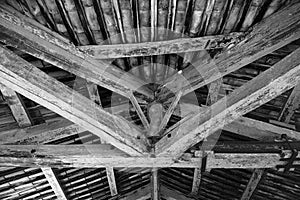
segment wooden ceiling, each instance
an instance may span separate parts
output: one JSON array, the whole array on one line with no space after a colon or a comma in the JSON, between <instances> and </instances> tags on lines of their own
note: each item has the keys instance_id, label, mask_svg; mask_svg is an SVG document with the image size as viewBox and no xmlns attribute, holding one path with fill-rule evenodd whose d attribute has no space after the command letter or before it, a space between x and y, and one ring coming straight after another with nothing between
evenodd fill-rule
<instances>
[{"instance_id":1,"label":"wooden ceiling","mask_svg":"<svg viewBox=\"0 0 300 200\"><path fill-rule=\"evenodd\" d=\"M73 0L7 0L0 3L0 91L0 199L58 199L69 200L102 199L143 200L242 199L265 199L292 200L297 199L300 193L300 162L298 152L300 145L299 85L300 75L300 2L295 0Z\"/></svg>"}]
</instances>

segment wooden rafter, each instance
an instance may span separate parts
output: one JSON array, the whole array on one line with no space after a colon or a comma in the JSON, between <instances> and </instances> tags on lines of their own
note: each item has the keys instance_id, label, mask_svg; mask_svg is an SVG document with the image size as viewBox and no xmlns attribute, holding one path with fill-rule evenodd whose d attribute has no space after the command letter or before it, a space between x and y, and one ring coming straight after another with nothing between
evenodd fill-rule
<instances>
[{"instance_id":1,"label":"wooden rafter","mask_svg":"<svg viewBox=\"0 0 300 200\"><path fill-rule=\"evenodd\" d=\"M104 87L129 98L129 93L133 90L145 95L151 99L153 96L152 91L145 87L146 83L108 63L98 60L93 59L92 57L70 44L70 42L56 33L42 26L37 22L21 14L14 10L1 6L0 7L0 22L1 32L0 41L17 48L40 59L72 73L89 81Z\"/></svg>"},{"instance_id":2,"label":"wooden rafter","mask_svg":"<svg viewBox=\"0 0 300 200\"><path fill-rule=\"evenodd\" d=\"M27 127L32 125L31 121L28 115L26 110L23 105L23 103L18 94L14 91L4 85L0 83L0 89L2 94L4 98L7 102L15 119L19 126L20 127Z\"/></svg>"},{"instance_id":3,"label":"wooden rafter","mask_svg":"<svg viewBox=\"0 0 300 200\"><path fill-rule=\"evenodd\" d=\"M54 192L58 199L63 200L68 200L58 181L56 176L52 169L53 168L45 167L40 169L42 170L42 171Z\"/></svg>"},{"instance_id":4,"label":"wooden rafter","mask_svg":"<svg viewBox=\"0 0 300 200\"><path fill-rule=\"evenodd\" d=\"M49 109L80 125L95 134L131 155L140 155L147 152L147 147L148 141L137 127L125 120L109 113L98 107L95 103L79 94L53 78L49 76L31 64L4 48L0 47L1 56L0 71L0 80L3 84L8 86L26 97L35 101ZM141 139L137 139L138 136Z\"/></svg>"},{"instance_id":5,"label":"wooden rafter","mask_svg":"<svg viewBox=\"0 0 300 200\"><path fill-rule=\"evenodd\" d=\"M241 200L250 200L252 195L253 195L254 192L259 183L262 178L265 171L264 169L255 169L254 172L253 172L251 177L241 198Z\"/></svg>"},{"instance_id":6,"label":"wooden rafter","mask_svg":"<svg viewBox=\"0 0 300 200\"><path fill-rule=\"evenodd\" d=\"M158 174L158 168L154 168L152 169L151 182L151 194L152 200L160 200L160 188Z\"/></svg>"},{"instance_id":7,"label":"wooden rafter","mask_svg":"<svg viewBox=\"0 0 300 200\"><path fill-rule=\"evenodd\" d=\"M170 130L167 134L172 136L170 137L163 137L156 145L156 155L173 155L174 157L178 157L182 155L182 153L214 132L220 129L224 126L234 121L243 115L253 110L274 98L282 93L295 86L300 77L300 57L299 59L300 49L298 49L276 64L271 68L250 81L230 94L227 98L223 98L216 103L197 114L185 118L176 124Z\"/></svg>"},{"instance_id":8,"label":"wooden rafter","mask_svg":"<svg viewBox=\"0 0 300 200\"><path fill-rule=\"evenodd\" d=\"M299 11L300 7L300 2L292 3L267 18L260 23L254 26L251 32L239 43L233 47L224 51L216 56L215 58L208 62L204 61L203 62L199 61L192 66L184 69L180 75L176 74L165 81L167 82L162 86L160 94L160 99L164 99L169 95L169 91L176 92L182 89L183 95L210 83L266 55L286 45L295 40L300 38L300 26L298 22L300 15ZM165 90L164 88L169 88Z\"/></svg>"},{"instance_id":9,"label":"wooden rafter","mask_svg":"<svg viewBox=\"0 0 300 200\"><path fill-rule=\"evenodd\" d=\"M172 54L186 52L190 52L208 49L224 48L231 44L237 43L238 39L244 34L240 33L230 33L232 34L225 35L207 36L195 38L183 38L164 41L148 42L128 44L108 45L93 45L83 46L79 47L79 48L92 56L96 59L103 59L116 58L129 57L146 56L168 54Z\"/></svg>"},{"instance_id":10,"label":"wooden rafter","mask_svg":"<svg viewBox=\"0 0 300 200\"><path fill-rule=\"evenodd\" d=\"M300 98L300 83L298 83L292 91L292 92L289 97L282 110L279 117L279 121L284 121L282 122L289 123L291 119L291 118L295 112L296 109L299 108Z\"/></svg>"},{"instance_id":11,"label":"wooden rafter","mask_svg":"<svg viewBox=\"0 0 300 200\"><path fill-rule=\"evenodd\" d=\"M17 93L4 85L0 84L1 91L5 99L6 99L14 117L20 127L24 127L31 126L32 124L29 116L26 111L25 107L23 105L22 101ZM41 169L52 189L57 197L58 198L62 200L67 200L67 199L64 192L61 187L52 169L48 167L44 168L41 168Z\"/></svg>"},{"instance_id":12,"label":"wooden rafter","mask_svg":"<svg viewBox=\"0 0 300 200\"><path fill-rule=\"evenodd\" d=\"M109 184L111 195L112 196L114 196L118 194L117 187L115 179L114 171L113 167L106 167L106 169L107 179Z\"/></svg>"},{"instance_id":13,"label":"wooden rafter","mask_svg":"<svg viewBox=\"0 0 300 200\"><path fill-rule=\"evenodd\" d=\"M194 168L199 167L199 160L203 154L199 152L195 152L195 157L190 156L189 158L174 160L173 157L149 157L145 156L139 157L130 157L125 153L109 145L99 144L97 145L0 145L0 165L4 167L8 166L31 167L52 167L56 168L67 167L88 168L113 167L126 167L130 168L134 167L149 168L155 167L160 168L172 167L179 168ZM242 169L247 168L273 168L279 165L283 167L286 163L286 161L282 160L282 155L279 153L228 153L215 153L211 151L206 151L207 157L206 169L221 168L238 168ZM291 151L284 151L286 159L291 156ZM296 165L300 164L298 159L293 163Z\"/></svg>"}]
</instances>

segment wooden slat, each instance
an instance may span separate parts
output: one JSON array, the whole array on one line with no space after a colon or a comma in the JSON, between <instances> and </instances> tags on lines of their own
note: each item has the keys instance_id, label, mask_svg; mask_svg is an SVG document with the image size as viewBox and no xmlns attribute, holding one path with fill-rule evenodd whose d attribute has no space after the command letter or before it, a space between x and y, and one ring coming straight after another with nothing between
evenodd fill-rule
<instances>
[{"instance_id":1,"label":"wooden slat","mask_svg":"<svg viewBox=\"0 0 300 200\"><path fill-rule=\"evenodd\" d=\"M19 126L20 127L26 127L31 126L31 121L27 114L27 113L23 105L23 103L18 94L14 91L4 85L0 83L0 89L2 94L4 98L8 104L15 119Z\"/></svg>"},{"instance_id":2,"label":"wooden slat","mask_svg":"<svg viewBox=\"0 0 300 200\"><path fill-rule=\"evenodd\" d=\"M292 92L289 97L282 110L279 119L279 121L284 121L282 122L289 123L291 119L291 118L295 112L295 110L299 108L300 100L300 83L298 83L292 91Z\"/></svg>"},{"instance_id":3,"label":"wooden slat","mask_svg":"<svg viewBox=\"0 0 300 200\"><path fill-rule=\"evenodd\" d=\"M201 61L194 63L193 66L184 69L181 75L176 74L172 77L166 80L166 83L161 88L161 92L159 93L160 99L165 100L169 93L169 91L176 92L183 89L183 95L212 82L268 54L286 45L295 40L300 38L300 24L298 23L300 16L300 2L292 3L267 18L260 23L254 26L251 32L239 43L233 47L226 50L226 49L209 62Z\"/></svg>"},{"instance_id":4,"label":"wooden slat","mask_svg":"<svg viewBox=\"0 0 300 200\"><path fill-rule=\"evenodd\" d=\"M48 167L43 167L45 168L41 168L41 169L43 172L46 178L49 183L55 194L59 200L68 200L57 179L52 169Z\"/></svg>"},{"instance_id":5,"label":"wooden slat","mask_svg":"<svg viewBox=\"0 0 300 200\"><path fill-rule=\"evenodd\" d=\"M152 186L151 195L151 199L154 200L160 200L160 196L159 191L160 189L159 184L158 180L159 182L158 175L158 170L157 168L153 168L152 170L151 181L151 188Z\"/></svg>"},{"instance_id":6,"label":"wooden slat","mask_svg":"<svg viewBox=\"0 0 300 200\"><path fill-rule=\"evenodd\" d=\"M173 190L170 189L165 186L162 185L161 188L161 195L164 199L169 200L194 200L194 198L190 198L177 191Z\"/></svg>"},{"instance_id":7,"label":"wooden slat","mask_svg":"<svg viewBox=\"0 0 300 200\"><path fill-rule=\"evenodd\" d=\"M121 70L114 66L99 60L95 60L90 56L77 48L73 45L69 41L58 34L42 26L35 21L15 11L5 7L1 3L0 10L0 24L1 30L0 41L13 46L27 53L72 73L87 80L111 90L124 96L129 96L130 90L136 90L140 93L145 95L150 98L154 97L152 91L145 86L145 82Z\"/></svg>"},{"instance_id":8,"label":"wooden slat","mask_svg":"<svg viewBox=\"0 0 300 200\"><path fill-rule=\"evenodd\" d=\"M134 93L131 93L130 98L131 101L133 106L135 109L142 123L145 128L145 129L149 129L150 126L148 121L144 113L143 112L143 111L136 98L133 94Z\"/></svg>"},{"instance_id":9,"label":"wooden slat","mask_svg":"<svg viewBox=\"0 0 300 200\"><path fill-rule=\"evenodd\" d=\"M145 156L139 157L131 157L110 145L99 144L95 145L0 145L0 166L5 167L50 167L59 168L64 167L87 168L101 168L109 166L112 167L145 168L163 168L167 167L184 168L194 168L199 167L199 157L193 157L174 160L173 157L149 157ZM209 169L218 168L237 168L241 169L250 168L273 168L279 165L285 165L287 161L282 161L282 156L278 153L216 153L209 151L207 153L207 163L206 167ZM291 156L291 152L287 151L285 152L285 158L289 158ZM296 160L294 164L296 165L300 164L300 160Z\"/></svg>"},{"instance_id":10,"label":"wooden slat","mask_svg":"<svg viewBox=\"0 0 300 200\"><path fill-rule=\"evenodd\" d=\"M106 141L116 146L131 155L140 155L147 152L148 140L140 131L137 127L124 119L113 115L103 110L93 102L41 71L37 68L11 52L4 48L0 47L0 82L18 92L28 98L39 103L41 105L80 125Z\"/></svg>"},{"instance_id":11,"label":"wooden slat","mask_svg":"<svg viewBox=\"0 0 300 200\"><path fill-rule=\"evenodd\" d=\"M113 167L106 167L106 169L107 179L109 184L111 195L112 196L114 196L118 194L116 183L114 172L114 171Z\"/></svg>"},{"instance_id":12,"label":"wooden slat","mask_svg":"<svg viewBox=\"0 0 300 200\"><path fill-rule=\"evenodd\" d=\"M241 198L241 200L250 200L252 195L254 192L260 181L263 176L265 170L263 169L255 169L254 172L253 172L251 177Z\"/></svg>"},{"instance_id":13,"label":"wooden slat","mask_svg":"<svg viewBox=\"0 0 300 200\"><path fill-rule=\"evenodd\" d=\"M162 41L158 41L138 43L127 44L107 45L96 45L80 46L79 48L95 58L96 59L107 59L128 57L147 56L167 54L175 54L185 52L191 52L195 51L212 49L223 48L227 47L230 44L234 44L238 42L240 37L244 35L241 33L230 33L232 34L222 35L208 36L192 38L184 38Z\"/></svg>"},{"instance_id":14,"label":"wooden slat","mask_svg":"<svg viewBox=\"0 0 300 200\"><path fill-rule=\"evenodd\" d=\"M145 186L147 187L139 188L139 189L132 192L123 197L120 197L120 200L146 200L151 199L151 190L150 185Z\"/></svg>"},{"instance_id":15,"label":"wooden slat","mask_svg":"<svg viewBox=\"0 0 300 200\"><path fill-rule=\"evenodd\" d=\"M192 189L191 193L194 194L198 194L199 189L201 181L202 175L201 168L196 168L194 169L194 173L193 180ZM200 165L201 167L201 164Z\"/></svg>"},{"instance_id":16,"label":"wooden slat","mask_svg":"<svg viewBox=\"0 0 300 200\"><path fill-rule=\"evenodd\" d=\"M298 49L276 64L271 68L264 72L234 91L228 96L220 100L216 103L193 116L188 116L175 125L167 134L172 136L170 137L163 137L156 145L156 155L172 155L175 157L179 157L182 153L214 132L237 119L243 115L255 109L284 92L293 87L294 87L300 78L300 57L299 59L300 49Z\"/></svg>"}]
</instances>

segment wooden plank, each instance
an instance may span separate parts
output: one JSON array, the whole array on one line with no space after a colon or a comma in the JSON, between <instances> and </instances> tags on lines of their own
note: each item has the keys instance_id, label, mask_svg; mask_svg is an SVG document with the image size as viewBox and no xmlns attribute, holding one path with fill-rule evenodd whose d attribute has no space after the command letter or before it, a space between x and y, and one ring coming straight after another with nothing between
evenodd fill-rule
<instances>
[{"instance_id":1,"label":"wooden plank","mask_svg":"<svg viewBox=\"0 0 300 200\"><path fill-rule=\"evenodd\" d=\"M31 126L31 122L30 118L29 118L25 108L24 109L23 103L18 94L14 91L4 85L0 83L0 89L2 94L4 98L8 104L15 119L19 126L20 127L24 127Z\"/></svg>"},{"instance_id":2,"label":"wooden plank","mask_svg":"<svg viewBox=\"0 0 300 200\"><path fill-rule=\"evenodd\" d=\"M253 172L251 177L241 198L241 200L250 200L252 195L254 192L260 181L263 176L265 170L263 169L255 169L254 172Z\"/></svg>"},{"instance_id":3,"label":"wooden plank","mask_svg":"<svg viewBox=\"0 0 300 200\"><path fill-rule=\"evenodd\" d=\"M239 42L239 38L243 36L243 33L230 33L232 34L209 36L200 37L192 38L184 38L162 41L158 41L138 43L125 44L105 45L96 45L80 46L79 48L96 59L108 59L130 57L147 56L169 54L175 54L185 52L190 52L208 49L224 48L231 44Z\"/></svg>"},{"instance_id":4,"label":"wooden plank","mask_svg":"<svg viewBox=\"0 0 300 200\"><path fill-rule=\"evenodd\" d=\"M0 47L0 82L18 92L26 97L55 112L77 124L83 127L87 130L104 139L104 141L109 142L131 155L140 155L147 152L148 140L140 131L136 126L124 119L113 115L103 110L92 101L84 97L60 82L41 71L37 68L11 52L4 48Z\"/></svg>"},{"instance_id":5,"label":"wooden plank","mask_svg":"<svg viewBox=\"0 0 300 200\"><path fill-rule=\"evenodd\" d=\"M223 98L214 104L195 115L186 117L178 123L173 126L167 134L169 134L164 137L158 142L157 142L155 147L157 155L172 155L175 157L179 157L188 149L216 131L223 128L223 126L228 124L234 121L243 115L253 110L274 98L282 93L295 86L300 78L300 57L299 59L300 49L298 49L276 64L271 68L264 72L234 91L225 98Z\"/></svg>"},{"instance_id":6,"label":"wooden plank","mask_svg":"<svg viewBox=\"0 0 300 200\"><path fill-rule=\"evenodd\" d=\"M151 189L152 187L151 194L151 199L154 200L160 200L160 196L159 191L160 190L159 185L158 173L158 169L157 168L153 168L152 170L151 181Z\"/></svg>"},{"instance_id":7,"label":"wooden plank","mask_svg":"<svg viewBox=\"0 0 300 200\"><path fill-rule=\"evenodd\" d=\"M300 38L300 26L299 22L300 14L299 10L300 8L300 2L292 3L267 18L253 27L252 31L239 43L233 47L225 49L223 52L215 56L215 58L208 62L206 61L200 61L193 64L193 66L187 68L182 71L182 74L176 74L168 79L167 79L165 84L160 88L159 99L165 100L169 93L169 91L176 92L183 89L183 95L184 95L194 90L210 83L262 57L286 45L295 40Z\"/></svg>"},{"instance_id":8,"label":"wooden plank","mask_svg":"<svg viewBox=\"0 0 300 200\"><path fill-rule=\"evenodd\" d=\"M295 112L295 110L299 108L300 98L300 83L298 83L292 91L280 114L279 121L284 121L282 122L289 123L291 119L291 118Z\"/></svg>"},{"instance_id":9,"label":"wooden plank","mask_svg":"<svg viewBox=\"0 0 300 200\"><path fill-rule=\"evenodd\" d=\"M131 93L130 98L131 101L133 106L135 109L142 123L145 128L145 129L149 129L150 126L148 121L136 98L133 93Z\"/></svg>"},{"instance_id":10,"label":"wooden plank","mask_svg":"<svg viewBox=\"0 0 300 200\"><path fill-rule=\"evenodd\" d=\"M202 175L201 168L196 168L194 169L194 173L193 180L192 189L191 193L196 195L197 194L198 194L199 189L201 181ZM201 167L201 164L200 165Z\"/></svg>"},{"instance_id":11,"label":"wooden plank","mask_svg":"<svg viewBox=\"0 0 300 200\"><path fill-rule=\"evenodd\" d=\"M60 168L64 167L87 168L115 167L142 168L163 168L167 167L184 168L194 168L199 167L199 157L192 157L192 155L184 159L180 159L174 160L173 157L150 157L146 156L138 157L131 157L127 154L117 149L110 145L98 144L96 145L0 145L0 166L5 167L47 167ZM287 161L282 161L281 153L215 153L211 151L207 151L207 169L220 168L237 168L241 169L250 168L273 168L279 165L285 165ZM285 158L289 158L291 156L291 152L285 151ZM300 160L296 160L295 165L300 164ZM299 154L297 158L300 158Z\"/></svg>"},{"instance_id":12,"label":"wooden plank","mask_svg":"<svg viewBox=\"0 0 300 200\"><path fill-rule=\"evenodd\" d=\"M106 167L106 169L107 179L109 184L111 195L112 196L114 196L118 194L116 183L115 178L114 171L113 167Z\"/></svg>"},{"instance_id":13,"label":"wooden plank","mask_svg":"<svg viewBox=\"0 0 300 200\"><path fill-rule=\"evenodd\" d=\"M5 43L47 62L72 73L89 81L118 93L124 96L128 96L132 89L150 98L153 98L153 92L145 86L145 82L129 74L110 64L103 61L94 59L86 53L76 47L69 41L58 34L46 28L37 22L1 4L0 9L0 24L1 30L0 41Z\"/></svg>"},{"instance_id":14,"label":"wooden plank","mask_svg":"<svg viewBox=\"0 0 300 200\"><path fill-rule=\"evenodd\" d=\"M59 200L68 200L57 179L52 169L48 167L43 167L45 168L41 168L41 169L43 172L52 189Z\"/></svg>"}]
</instances>

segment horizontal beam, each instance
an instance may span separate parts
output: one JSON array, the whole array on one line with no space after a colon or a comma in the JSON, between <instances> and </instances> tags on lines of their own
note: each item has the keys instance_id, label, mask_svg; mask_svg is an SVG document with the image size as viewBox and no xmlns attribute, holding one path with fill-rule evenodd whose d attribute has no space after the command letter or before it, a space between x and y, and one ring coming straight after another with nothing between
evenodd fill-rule
<instances>
[{"instance_id":1,"label":"horizontal beam","mask_svg":"<svg viewBox=\"0 0 300 200\"><path fill-rule=\"evenodd\" d=\"M89 168L114 167L126 167L130 168L135 167L145 167L150 168L154 167L163 168L169 167L184 168L195 168L200 166L199 157L195 157L189 156L189 158L175 160L171 157L131 157L110 145L0 145L0 166L7 167L55 167L59 168L66 167ZM207 163L206 167L209 169L214 168L273 168L279 165L284 165L287 163L281 160L281 156L280 153L215 153L211 151L206 152L207 158ZM286 151L285 157L288 158L291 154L290 152ZM299 165L299 160L294 163Z\"/></svg>"},{"instance_id":2,"label":"horizontal beam","mask_svg":"<svg viewBox=\"0 0 300 200\"><path fill-rule=\"evenodd\" d=\"M150 98L153 98L153 92L145 86L145 82L130 74L110 64L100 60L96 60L73 45L68 39L64 38L58 34L43 26L34 20L21 14L17 11L7 6L0 4L0 27L1 31L0 40L1 41L18 49L47 62L62 69L70 72L89 81L111 90L124 96L128 96L128 98L131 91L136 91Z\"/></svg>"},{"instance_id":3,"label":"horizontal beam","mask_svg":"<svg viewBox=\"0 0 300 200\"><path fill-rule=\"evenodd\" d=\"M140 155L148 152L148 140L141 132L138 127L124 119L113 115L105 111L92 101L73 90L67 86L46 74L31 64L24 60L5 48L0 47L0 82L28 98L53 111L77 124L115 146L131 155Z\"/></svg>"},{"instance_id":4,"label":"horizontal beam","mask_svg":"<svg viewBox=\"0 0 300 200\"><path fill-rule=\"evenodd\" d=\"M168 54L173 54L185 52L191 52L195 51L213 49L220 48L224 48L228 46L238 42L243 35L242 33L232 33L227 35L222 35L208 36L193 38L183 38L164 41L160 41L139 43L124 44L108 45L96 45L80 46L79 48L83 51L94 57L96 59L108 59L128 57L146 56Z\"/></svg>"}]
</instances>

